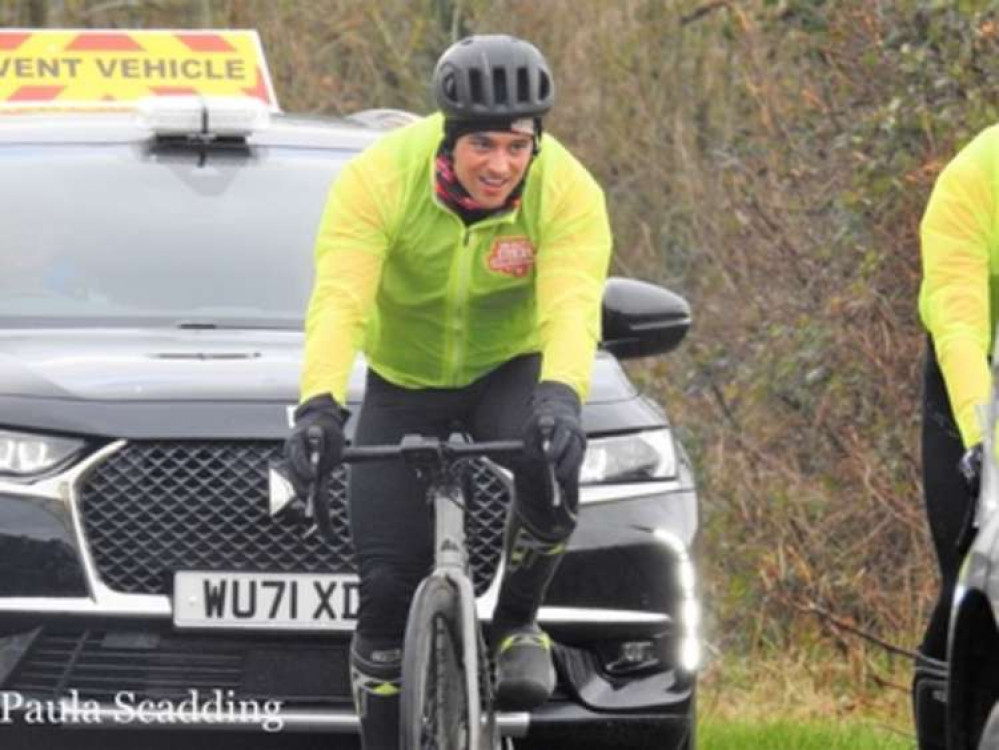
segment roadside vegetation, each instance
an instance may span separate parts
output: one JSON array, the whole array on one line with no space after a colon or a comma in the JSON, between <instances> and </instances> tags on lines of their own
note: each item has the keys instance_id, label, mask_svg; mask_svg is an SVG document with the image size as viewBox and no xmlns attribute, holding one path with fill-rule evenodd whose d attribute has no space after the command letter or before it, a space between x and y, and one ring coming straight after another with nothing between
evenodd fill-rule
<instances>
[{"instance_id":1,"label":"roadside vegetation","mask_svg":"<svg viewBox=\"0 0 999 750\"><path fill-rule=\"evenodd\" d=\"M740 750L745 747L772 750L832 749L915 750L915 743L909 714L907 685L910 673L907 659L852 648L848 650L817 640L780 654L771 651L752 655L728 653L708 666L702 677L698 693L699 747L703 750Z\"/></svg>"},{"instance_id":2,"label":"roadside vegetation","mask_svg":"<svg viewBox=\"0 0 999 750\"><path fill-rule=\"evenodd\" d=\"M813 726L789 706L805 688L816 691L815 727L857 716L858 731L884 735L883 745L867 740L740 741L744 719L716 711L706 698L705 747L896 747L908 725L906 651L916 644L930 604L936 575L922 513L918 481L918 391L922 336L914 308L919 276L917 226L936 173L960 145L998 117L999 13L990 2L929 0L544 0L225 0L122 2L1 0L0 24L109 27L206 26L259 29L285 109L338 115L373 106L429 111L427 81L435 58L452 38L478 31L507 31L531 38L546 52L556 72L560 101L548 127L584 159L606 188L616 236L615 273L654 280L686 295L696 321L687 343L672 357L633 366L637 379L667 403L697 466L705 509L704 561L710 659L706 695L752 682L752 671L788 670L788 704L759 720L778 734L790 732L785 716Z\"/></svg>"},{"instance_id":3,"label":"roadside vegetation","mask_svg":"<svg viewBox=\"0 0 999 750\"><path fill-rule=\"evenodd\" d=\"M742 721L735 721L720 725L708 724L702 728L698 738L698 750L758 750L762 747L768 750L855 750L860 747L866 750L910 750L913 746L909 739L881 730L876 727L852 726L844 729L832 723L812 724L781 720L763 724L755 724Z\"/></svg>"}]
</instances>

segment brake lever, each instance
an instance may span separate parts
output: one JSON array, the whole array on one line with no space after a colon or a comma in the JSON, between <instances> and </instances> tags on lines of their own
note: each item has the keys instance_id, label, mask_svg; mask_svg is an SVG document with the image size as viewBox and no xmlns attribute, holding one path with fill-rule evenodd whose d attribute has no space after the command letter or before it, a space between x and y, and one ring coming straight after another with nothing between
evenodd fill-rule
<instances>
[{"instance_id":1,"label":"brake lever","mask_svg":"<svg viewBox=\"0 0 999 750\"><path fill-rule=\"evenodd\" d=\"M309 462L312 468L314 479L310 486L305 502L304 517L307 521L316 518L319 500L318 496L321 485L320 465L324 444L324 436L322 431L319 427L313 426L307 430L307 439L309 447Z\"/></svg>"},{"instance_id":2,"label":"brake lever","mask_svg":"<svg viewBox=\"0 0 999 750\"><path fill-rule=\"evenodd\" d=\"M329 484L332 467L323 466L322 458L324 454L325 444L325 436L321 428L312 425L307 432L307 438L309 446L309 460L312 467L315 479L311 486L305 513L307 519L313 520L313 526L303 535L307 538L317 531L328 543L335 543L336 533L330 518L331 511L329 493Z\"/></svg>"},{"instance_id":3,"label":"brake lever","mask_svg":"<svg viewBox=\"0 0 999 750\"><path fill-rule=\"evenodd\" d=\"M540 432L542 436L542 449L544 453L546 461L549 483L552 488L552 504L555 509L561 506L561 489L555 475L554 466L548 455L555 429L555 421L553 417L549 416L544 416L539 419L538 426Z\"/></svg>"}]
</instances>

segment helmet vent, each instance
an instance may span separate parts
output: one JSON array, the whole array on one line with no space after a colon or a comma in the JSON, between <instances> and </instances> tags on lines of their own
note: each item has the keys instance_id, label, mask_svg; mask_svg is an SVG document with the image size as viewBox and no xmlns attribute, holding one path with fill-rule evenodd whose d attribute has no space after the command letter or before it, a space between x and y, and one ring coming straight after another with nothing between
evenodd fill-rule
<instances>
[{"instance_id":1,"label":"helmet vent","mask_svg":"<svg viewBox=\"0 0 999 750\"><path fill-rule=\"evenodd\" d=\"M550 77L543 71L539 73L540 81L540 86L539 99L543 101L549 98L551 91L551 84Z\"/></svg>"},{"instance_id":2,"label":"helmet vent","mask_svg":"<svg viewBox=\"0 0 999 750\"><path fill-rule=\"evenodd\" d=\"M507 104L510 100L508 94L506 72L503 68L493 68L493 95L495 104Z\"/></svg>"},{"instance_id":3,"label":"helmet vent","mask_svg":"<svg viewBox=\"0 0 999 750\"><path fill-rule=\"evenodd\" d=\"M522 66L517 68L517 98L518 102L523 103L530 101L528 69Z\"/></svg>"},{"instance_id":4,"label":"helmet vent","mask_svg":"<svg viewBox=\"0 0 999 750\"><path fill-rule=\"evenodd\" d=\"M457 102L457 87L454 73L449 73L444 78L442 85L443 93L446 98L452 102Z\"/></svg>"},{"instance_id":5,"label":"helmet vent","mask_svg":"<svg viewBox=\"0 0 999 750\"><path fill-rule=\"evenodd\" d=\"M477 69L471 69L469 73L470 96L471 102L476 104L485 103L485 99L482 75L481 71Z\"/></svg>"}]
</instances>

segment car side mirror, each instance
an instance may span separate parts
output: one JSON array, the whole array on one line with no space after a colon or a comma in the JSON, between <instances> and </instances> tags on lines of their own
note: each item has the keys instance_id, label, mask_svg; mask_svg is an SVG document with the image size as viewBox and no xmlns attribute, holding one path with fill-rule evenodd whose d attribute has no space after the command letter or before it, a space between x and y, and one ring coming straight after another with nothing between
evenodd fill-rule
<instances>
[{"instance_id":1,"label":"car side mirror","mask_svg":"<svg viewBox=\"0 0 999 750\"><path fill-rule=\"evenodd\" d=\"M692 321L690 306L683 297L662 287L650 283L617 277L611 277L606 281L603 298L602 313L602 347L621 359L635 358L667 353L677 348L687 334Z\"/></svg>"}]
</instances>

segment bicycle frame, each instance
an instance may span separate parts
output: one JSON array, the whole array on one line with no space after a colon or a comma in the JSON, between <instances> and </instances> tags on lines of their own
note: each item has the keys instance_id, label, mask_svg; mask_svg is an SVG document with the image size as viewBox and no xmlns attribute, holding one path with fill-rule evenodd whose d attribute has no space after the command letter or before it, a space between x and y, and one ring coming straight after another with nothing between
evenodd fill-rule
<instances>
[{"instance_id":1,"label":"bicycle frame","mask_svg":"<svg viewBox=\"0 0 999 750\"><path fill-rule=\"evenodd\" d=\"M499 738L491 700L489 712L483 717L481 689L490 690L489 679L480 684L480 645L484 644L477 612L474 588L469 572L469 559L464 525L466 500L460 481L451 468L464 458L519 454L524 452L524 442L516 440L466 444L447 442L415 435L406 435L398 445L351 447L344 452L343 462L347 464L402 459L418 476L430 483L425 496L435 509L434 568L424 580L440 578L456 589L459 605L460 644L467 702L468 748L485 750L485 739L491 748ZM320 533L326 534L328 526L328 498L326 487L330 472L317 461L322 452L321 432L310 435L313 446L313 462L319 478L310 494L306 515L315 517ZM549 466L553 503L557 507L561 505L561 492Z\"/></svg>"},{"instance_id":2,"label":"bicycle frame","mask_svg":"<svg viewBox=\"0 0 999 750\"><path fill-rule=\"evenodd\" d=\"M462 459L485 455L520 454L525 449L521 441L501 441L473 444L451 443L415 435L406 435L398 445L351 447L344 452L343 462L349 464L401 458L418 476L430 482L425 496L435 509L434 567L426 579L441 578L456 589L459 605L460 643L467 701L468 747L477 750L483 749L484 729L495 738L495 713L483 717L479 658L479 648L483 641L477 611L473 584L469 574L469 561L464 524L466 499L460 481L450 469ZM318 464L322 452L322 433L316 431L310 434L313 464L316 468L318 480L312 488L305 515L314 519L321 534L329 534L327 483L331 472Z\"/></svg>"},{"instance_id":3,"label":"bicycle frame","mask_svg":"<svg viewBox=\"0 0 999 750\"><path fill-rule=\"evenodd\" d=\"M476 610L474 589L468 574L468 555L464 525L465 511L465 497L458 481L447 475L444 480L434 483L428 491L428 496L432 495L435 514L435 569L428 575L443 577L456 587L461 608L460 615L462 655L469 708L468 742L470 748L480 748L482 739L482 698L480 694L478 654L479 632L479 623Z\"/></svg>"}]
</instances>

